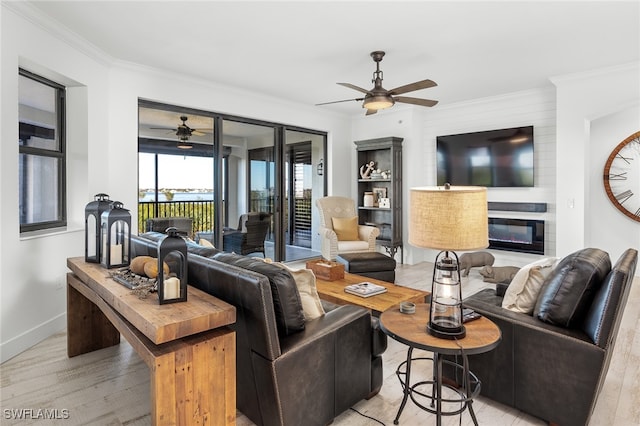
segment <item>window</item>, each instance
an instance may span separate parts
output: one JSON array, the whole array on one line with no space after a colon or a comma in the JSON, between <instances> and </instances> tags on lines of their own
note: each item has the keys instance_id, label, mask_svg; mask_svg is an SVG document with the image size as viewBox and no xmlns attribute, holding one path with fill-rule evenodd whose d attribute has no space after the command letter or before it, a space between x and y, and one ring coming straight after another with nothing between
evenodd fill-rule
<instances>
[{"instance_id":1,"label":"window","mask_svg":"<svg viewBox=\"0 0 640 426\"><path fill-rule=\"evenodd\" d=\"M19 73L19 207L20 231L24 232L66 226L65 143L64 121L65 117L65 87L20 68Z\"/></svg>"}]
</instances>

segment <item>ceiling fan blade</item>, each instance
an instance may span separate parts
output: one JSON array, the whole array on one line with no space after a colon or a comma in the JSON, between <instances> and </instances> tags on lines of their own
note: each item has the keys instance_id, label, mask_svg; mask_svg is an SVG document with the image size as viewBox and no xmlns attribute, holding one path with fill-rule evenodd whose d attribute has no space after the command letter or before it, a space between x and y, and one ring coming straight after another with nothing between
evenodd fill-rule
<instances>
[{"instance_id":1,"label":"ceiling fan blade","mask_svg":"<svg viewBox=\"0 0 640 426\"><path fill-rule=\"evenodd\" d=\"M192 129L191 134L197 136L204 136L207 134L203 132L198 130Z\"/></svg>"},{"instance_id":2,"label":"ceiling fan blade","mask_svg":"<svg viewBox=\"0 0 640 426\"><path fill-rule=\"evenodd\" d=\"M176 128L160 127L149 127L149 129L160 130L166 130L177 131L177 129Z\"/></svg>"},{"instance_id":3,"label":"ceiling fan blade","mask_svg":"<svg viewBox=\"0 0 640 426\"><path fill-rule=\"evenodd\" d=\"M377 113L377 110L369 109L367 109L367 111L365 115L367 116L372 115Z\"/></svg>"},{"instance_id":4,"label":"ceiling fan blade","mask_svg":"<svg viewBox=\"0 0 640 426\"><path fill-rule=\"evenodd\" d=\"M369 90L367 90L349 83L336 83L338 84L358 91L366 94L369 93Z\"/></svg>"},{"instance_id":5,"label":"ceiling fan blade","mask_svg":"<svg viewBox=\"0 0 640 426\"><path fill-rule=\"evenodd\" d=\"M346 102L357 101L361 101L365 99L363 98L358 98L354 99L350 99L335 101L328 102L315 104L316 106L332 104Z\"/></svg>"},{"instance_id":6,"label":"ceiling fan blade","mask_svg":"<svg viewBox=\"0 0 640 426\"><path fill-rule=\"evenodd\" d=\"M401 97L394 97L394 100L397 102L412 104L421 106L430 107L434 106L439 102L434 100L416 98L410 97L405 97L399 96Z\"/></svg>"},{"instance_id":7,"label":"ceiling fan blade","mask_svg":"<svg viewBox=\"0 0 640 426\"><path fill-rule=\"evenodd\" d=\"M427 79L398 87L389 91L389 94L393 95L397 95L409 92L428 88L433 87L438 85L434 81Z\"/></svg>"}]
</instances>

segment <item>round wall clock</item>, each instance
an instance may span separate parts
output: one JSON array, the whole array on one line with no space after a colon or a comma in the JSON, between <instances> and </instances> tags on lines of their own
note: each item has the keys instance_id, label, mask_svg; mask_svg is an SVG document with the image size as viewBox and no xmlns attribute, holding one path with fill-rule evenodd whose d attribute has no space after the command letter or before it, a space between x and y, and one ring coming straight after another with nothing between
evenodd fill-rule
<instances>
[{"instance_id":1,"label":"round wall clock","mask_svg":"<svg viewBox=\"0 0 640 426\"><path fill-rule=\"evenodd\" d=\"M629 136L614 148L606 162L603 175L605 192L615 207L625 215L634 220L640 222L640 131Z\"/></svg>"}]
</instances>

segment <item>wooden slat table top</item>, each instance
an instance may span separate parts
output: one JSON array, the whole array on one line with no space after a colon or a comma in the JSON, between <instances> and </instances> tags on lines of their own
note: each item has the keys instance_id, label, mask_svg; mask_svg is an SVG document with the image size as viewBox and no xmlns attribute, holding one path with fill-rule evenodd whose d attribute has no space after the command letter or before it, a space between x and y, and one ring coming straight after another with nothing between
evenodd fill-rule
<instances>
[{"instance_id":1,"label":"wooden slat table top","mask_svg":"<svg viewBox=\"0 0 640 426\"><path fill-rule=\"evenodd\" d=\"M67 258L67 267L96 293L137 329L156 344L160 344L235 323L236 319L236 311L234 306L189 285L187 302L159 305L157 294L151 294L142 300L130 290L112 279L109 274L109 270L98 264L85 262L83 257Z\"/></svg>"},{"instance_id":2,"label":"wooden slat table top","mask_svg":"<svg viewBox=\"0 0 640 426\"><path fill-rule=\"evenodd\" d=\"M335 303L346 303L364 307L376 312L382 312L404 301L409 301L421 304L430 293L419 290L397 285L387 282L367 277L349 273L345 273L343 279L332 281L316 278L316 285L320 298L331 301ZM348 285L360 283L366 281L386 287L388 292L365 298L345 292L344 289Z\"/></svg>"},{"instance_id":3,"label":"wooden slat table top","mask_svg":"<svg viewBox=\"0 0 640 426\"><path fill-rule=\"evenodd\" d=\"M397 306L382 313L380 317L380 324L383 331L395 340L399 341L413 347L443 354L459 354L462 348L468 355L486 352L496 347L501 340L501 332L498 326L490 320L484 317L465 323L466 337L455 340L448 340L432 336L427 331L427 325L429 318L429 304L417 304L415 314L402 314Z\"/></svg>"}]
</instances>

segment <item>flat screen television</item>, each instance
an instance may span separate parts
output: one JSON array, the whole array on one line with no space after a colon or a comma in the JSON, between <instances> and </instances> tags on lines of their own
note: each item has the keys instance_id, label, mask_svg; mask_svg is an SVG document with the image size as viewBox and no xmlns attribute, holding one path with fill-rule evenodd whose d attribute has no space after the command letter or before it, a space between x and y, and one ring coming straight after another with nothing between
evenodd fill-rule
<instances>
[{"instance_id":1,"label":"flat screen television","mask_svg":"<svg viewBox=\"0 0 640 426\"><path fill-rule=\"evenodd\" d=\"M491 187L534 187L534 151L533 126L442 136L437 136L437 184L441 186L448 182L453 185L460 186L469 185Z\"/></svg>"}]
</instances>

